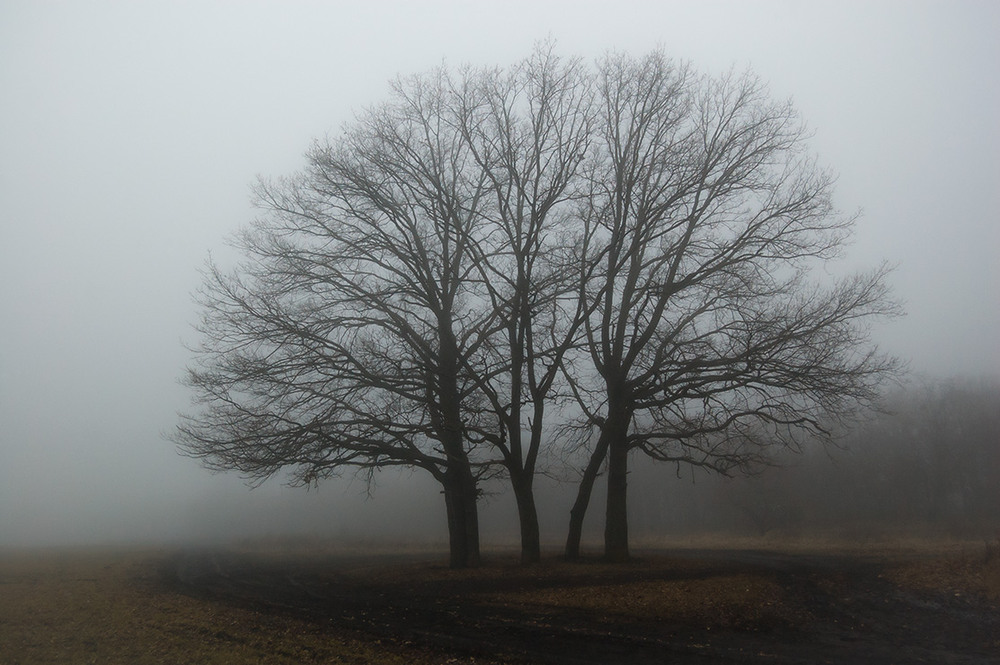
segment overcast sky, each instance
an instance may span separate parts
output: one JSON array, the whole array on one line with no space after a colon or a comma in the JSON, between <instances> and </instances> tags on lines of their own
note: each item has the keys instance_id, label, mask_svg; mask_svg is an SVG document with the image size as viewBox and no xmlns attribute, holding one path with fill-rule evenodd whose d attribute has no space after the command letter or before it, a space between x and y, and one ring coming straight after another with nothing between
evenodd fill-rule
<instances>
[{"instance_id":1,"label":"overcast sky","mask_svg":"<svg viewBox=\"0 0 1000 665\"><path fill-rule=\"evenodd\" d=\"M539 39L554 38L562 54L595 57L612 48L641 54L657 46L707 72L751 66L779 98L791 97L815 134L812 144L822 163L839 173L838 202L843 211L864 210L846 264L864 268L885 258L899 267L891 280L910 315L875 331L885 348L908 359L914 371L940 376L1000 374L1000 120L1000 2L588 2L579 0L544 2L276 2L60 2L0 0L0 544L154 537L210 527L205 514L215 510L232 530L253 532L257 514L277 514L301 493L272 484L248 494L237 478L212 476L176 453L164 437L189 399L177 382L188 359L198 271L210 251L223 254L225 237L252 218L248 187L257 175L282 175L300 168L309 140L334 132L358 110L385 97L389 78L446 63L509 64L527 55ZM361 501L358 489L337 488L322 499L353 511Z\"/></svg>"}]
</instances>

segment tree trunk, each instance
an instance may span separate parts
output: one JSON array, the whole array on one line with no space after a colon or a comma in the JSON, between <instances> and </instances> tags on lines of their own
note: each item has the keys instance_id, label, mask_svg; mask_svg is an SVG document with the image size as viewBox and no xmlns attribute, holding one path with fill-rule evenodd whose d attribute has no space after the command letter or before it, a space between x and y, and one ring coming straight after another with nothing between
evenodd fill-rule
<instances>
[{"instance_id":1,"label":"tree trunk","mask_svg":"<svg viewBox=\"0 0 1000 665\"><path fill-rule=\"evenodd\" d=\"M464 488L463 495L463 501L465 517L464 522L466 534L466 552L465 567L478 567L481 562L480 541L478 515L478 490L475 479L469 466L467 458L465 459L463 484Z\"/></svg>"},{"instance_id":2,"label":"tree trunk","mask_svg":"<svg viewBox=\"0 0 1000 665\"><path fill-rule=\"evenodd\" d=\"M607 496L605 531L605 559L611 562L623 562L629 560L627 496L628 448L623 439L618 439L610 447L608 457Z\"/></svg>"},{"instance_id":3,"label":"tree trunk","mask_svg":"<svg viewBox=\"0 0 1000 665\"><path fill-rule=\"evenodd\" d=\"M450 563L452 568L474 567L480 564L479 528L478 521L478 490L465 446L457 375L458 353L447 309L439 317L440 350L438 385L439 412L436 425L440 436L441 445L447 457L444 482L449 525Z\"/></svg>"},{"instance_id":4,"label":"tree trunk","mask_svg":"<svg viewBox=\"0 0 1000 665\"><path fill-rule=\"evenodd\" d=\"M521 544L521 562L525 564L536 563L540 561L540 532L537 512L532 489L531 478L514 480L513 486L519 517Z\"/></svg>"},{"instance_id":5,"label":"tree trunk","mask_svg":"<svg viewBox=\"0 0 1000 665\"><path fill-rule=\"evenodd\" d=\"M450 479L444 484L444 493L446 506L449 537L449 564L451 568L462 568L466 566L468 547L467 530L465 524L465 513L461 496L461 489Z\"/></svg>"},{"instance_id":6,"label":"tree trunk","mask_svg":"<svg viewBox=\"0 0 1000 665\"><path fill-rule=\"evenodd\" d=\"M603 429L601 435L585 469L579 485L577 498L571 510L568 534L565 551L565 558L569 560L577 560L580 556L580 545L584 519L591 496L593 487L607 453L609 437Z\"/></svg>"},{"instance_id":7,"label":"tree trunk","mask_svg":"<svg viewBox=\"0 0 1000 665\"><path fill-rule=\"evenodd\" d=\"M444 490L449 532L449 564L451 568L462 568L479 566L481 560L478 521L477 490L471 471L461 469L459 464L445 474Z\"/></svg>"}]
</instances>

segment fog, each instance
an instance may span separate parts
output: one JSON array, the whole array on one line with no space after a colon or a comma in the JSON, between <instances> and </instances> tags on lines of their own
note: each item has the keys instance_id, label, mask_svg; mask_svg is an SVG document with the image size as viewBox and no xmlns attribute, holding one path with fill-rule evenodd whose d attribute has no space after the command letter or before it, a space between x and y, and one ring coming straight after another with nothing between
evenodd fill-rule
<instances>
[{"instance_id":1,"label":"fog","mask_svg":"<svg viewBox=\"0 0 1000 665\"><path fill-rule=\"evenodd\" d=\"M915 377L1000 377L1000 218L1000 76L1000 4L984 2L617 2L460 2L45 2L6 0L0 11L0 546L110 542L172 542L296 536L333 539L441 542L445 537L443 501L435 484L419 473L381 473L370 497L365 482L344 478L307 491L283 486L278 477L252 490L235 474L210 474L164 439L191 398L178 381L189 359L197 312L191 298L207 255L227 258L226 237L253 218L248 188L257 175L281 176L300 168L310 140L337 132L353 113L385 97L389 78L445 64L509 64L527 55L538 40L553 38L562 54L593 58L612 48L641 53L657 47L708 72L751 66L780 98L791 97L814 133L810 146L839 177L836 200L843 211L863 211L844 269L871 266L884 258L898 267L891 280L909 315L873 331L883 348L908 360ZM513 543L517 522L509 497L489 496L483 513L484 542ZM542 537L549 543L562 539L571 497L556 485L542 484Z\"/></svg>"}]
</instances>

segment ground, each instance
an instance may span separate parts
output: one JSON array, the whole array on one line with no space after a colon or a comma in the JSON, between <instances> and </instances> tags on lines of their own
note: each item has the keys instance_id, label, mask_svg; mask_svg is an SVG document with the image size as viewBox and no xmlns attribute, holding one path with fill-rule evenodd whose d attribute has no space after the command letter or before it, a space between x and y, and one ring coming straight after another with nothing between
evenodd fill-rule
<instances>
[{"instance_id":1,"label":"ground","mask_svg":"<svg viewBox=\"0 0 1000 665\"><path fill-rule=\"evenodd\" d=\"M811 549L684 548L636 551L636 561L621 566L594 560L571 564L552 557L535 566L521 567L512 554L494 553L480 569L452 571L443 565L447 557L436 551L351 552L330 547L248 547L185 551L91 550L12 551L0 554L0 663L391 663L568 664L627 663L1000 663L1000 558L995 547L964 545L947 548Z\"/></svg>"}]
</instances>

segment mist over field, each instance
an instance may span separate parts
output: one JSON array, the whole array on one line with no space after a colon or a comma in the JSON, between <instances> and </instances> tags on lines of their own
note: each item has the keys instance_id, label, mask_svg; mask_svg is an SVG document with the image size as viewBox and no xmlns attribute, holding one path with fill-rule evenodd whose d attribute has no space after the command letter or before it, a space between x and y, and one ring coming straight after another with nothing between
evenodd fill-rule
<instances>
[{"instance_id":1,"label":"mist over field","mask_svg":"<svg viewBox=\"0 0 1000 665\"><path fill-rule=\"evenodd\" d=\"M830 275L888 262L896 267L888 281L908 314L872 329L880 348L909 364L902 386L888 388L889 411L841 439L841 448L812 447L751 479L724 479L669 465L635 464L630 479L630 517L636 542L717 532L758 536L827 532L862 538L899 531L972 536L995 529L1000 507L1000 261L1000 147L999 6L991 2L718 2L619 2L612 13L604 3L415 3L33 2L14 0L0 6L0 403L0 548L103 543L207 543L292 538L352 543L442 545L448 538L442 490L424 471L381 470L368 482L348 475L307 489L285 486L281 474L252 489L235 473L211 474L167 440L192 397L179 381L190 362L199 312L192 298L208 255L225 264L237 259L226 239L255 218L248 191L257 176L282 177L302 168L312 140L335 135L358 113L388 97L388 80L441 65L507 65L527 56L539 40L554 39L558 53L592 60L613 49L640 55L657 47L710 73L753 68L777 99L791 98L813 134L807 145L838 178L835 194L840 211L861 211L854 240ZM542 462L554 478L539 478L537 491L543 547L561 547L581 463L556 446ZM481 519L484 546L517 547L517 512L502 480L485 484ZM588 544L599 539L603 523L600 480L585 527Z\"/></svg>"}]
</instances>

